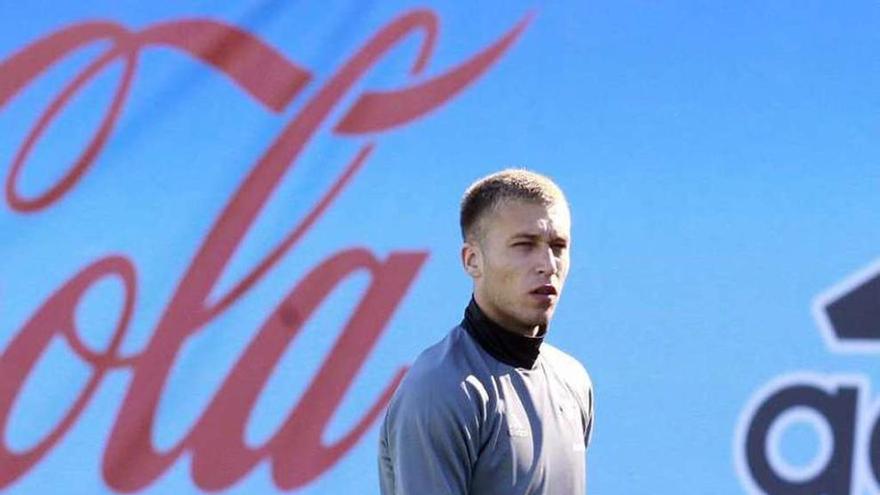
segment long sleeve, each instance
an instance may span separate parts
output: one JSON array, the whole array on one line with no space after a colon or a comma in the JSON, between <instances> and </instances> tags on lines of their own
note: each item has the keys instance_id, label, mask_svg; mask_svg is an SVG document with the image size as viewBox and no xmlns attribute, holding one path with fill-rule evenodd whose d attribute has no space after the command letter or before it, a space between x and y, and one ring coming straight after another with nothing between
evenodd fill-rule
<instances>
[{"instance_id":1,"label":"long sleeve","mask_svg":"<svg viewBox=\"0 0 880 495\"><path fill-rule=\"evenodd\" d=\"M380 484L383 495L464 495L468 493L478 453L478 405L473 402L474 397L466 384L439 383L423 376L405 380L388 409L380 436Z\"/></svg>"}]
</instances>

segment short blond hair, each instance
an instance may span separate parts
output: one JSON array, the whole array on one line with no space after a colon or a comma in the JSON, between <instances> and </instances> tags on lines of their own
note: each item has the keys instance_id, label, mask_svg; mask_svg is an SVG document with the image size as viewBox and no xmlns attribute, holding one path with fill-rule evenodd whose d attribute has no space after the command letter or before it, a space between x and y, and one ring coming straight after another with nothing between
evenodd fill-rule
<instances>
[{"instance_id":1,"label":"short blond hair","mask_svg":"<svg viewBox=\"0 0 880 495\"><path fill-rule=\"evenodd\" d=\"M548 177L538 173L524 169L516 168L511 168L494 173L477 180L467 188L462 199L460 209L460 224L462 239L466 241L481 238L481 228L480 223L486 214L506 201L513 200L532 202L545 205L560 203L567 204L565 197L560 187Z\"/></svg>"}]
</instances>

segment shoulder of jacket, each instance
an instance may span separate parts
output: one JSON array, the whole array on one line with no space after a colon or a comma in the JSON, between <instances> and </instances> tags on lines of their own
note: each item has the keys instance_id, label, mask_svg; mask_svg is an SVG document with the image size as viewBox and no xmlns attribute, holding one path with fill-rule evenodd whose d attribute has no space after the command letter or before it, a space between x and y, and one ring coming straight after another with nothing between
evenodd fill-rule
<instances>
[{"instance_id":1,"label":"shoulder of jacket","mask_svg":"<svg viewBox=\"0 0 880 495\"><path fill-rule=\"evenodd\" d=\"M586 369L580 361L565 352L554 346L545 342L542 344L541 351L550 366L559 373L564 380L579 388L582 387L592 392L592 380Z\"/></svg>"},{"instance_id":2,"label":"shoulder of jacket","mask_svg":"<svg viewBox=\"0 0 880 495\"><path fill-rule=\"evenodd\" d=\"M464 331L459 326L452 329L444 339L426 349L417 357L400 386L400 393L409 395L428 404L435 404L447 402L459 402L463 400L470 402L484 402L488 400L487 384L480 378L482 374L473 361L473 351Z\"/></svg>"}]
</instances>

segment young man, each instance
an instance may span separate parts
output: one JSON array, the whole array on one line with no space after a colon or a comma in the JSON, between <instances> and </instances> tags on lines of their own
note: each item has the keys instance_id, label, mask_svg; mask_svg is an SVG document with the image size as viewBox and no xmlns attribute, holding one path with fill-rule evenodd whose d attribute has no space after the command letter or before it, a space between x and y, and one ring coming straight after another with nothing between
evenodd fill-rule
<instances>
[{"instance_id":1,"label":"young man","mask_svg":"<svg viewBox=\"0 0 880 495\"><path fill-rule=\"evenodd\" d=\"M380 485L383 495L477 494L482 495L544 494L559 495L586 493L585 453L593 423L593 386L584 368L575 359L543 341L568 273L570 256L570 215L567 201L558 186L545 176L523 170L505 170L476 181L466 192L461 205L462 264L473 280L473 296L462 321L441 341L421 353L391 400L380 434Z\"/></svg>"}]
</instances>

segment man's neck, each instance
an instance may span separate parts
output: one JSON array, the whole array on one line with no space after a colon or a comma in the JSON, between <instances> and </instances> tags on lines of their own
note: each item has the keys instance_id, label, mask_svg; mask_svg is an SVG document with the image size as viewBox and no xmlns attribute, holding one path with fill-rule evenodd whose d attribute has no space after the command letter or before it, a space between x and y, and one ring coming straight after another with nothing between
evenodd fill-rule
<instances>
[{"instance_id":1,"label":"man's neck","mask_svg":"<svg viewBox=\"0 0 880 495\"><path fill-rule=\"evenodd\" d=\"M534 368L543 342L543 332L533 337L523 335L506 329L489 318L481 309L476 300L472 298L467 308L461 325L485 351L497 360L514 367L530 369Z\"/></svg>"},{"instance_id":2,"label":"man's neck","mask_svg":"<svg viewBox=\"0 0 880 495\"><path fill-rule=\"evenodd\" d=\"M474 300L484 315L500 328L506 331L519 335L527 337L534 338L543 332L543 328L537 325L533 326L528 326L520 325L510 321L497 311L493 305L487 303L480 293L475 291L473 295Z\"/></svg>"}]
</instances>

